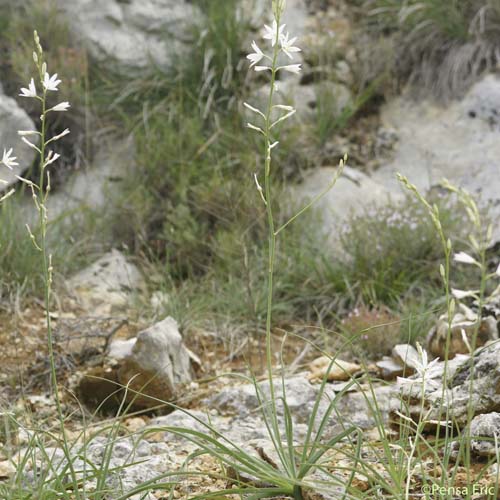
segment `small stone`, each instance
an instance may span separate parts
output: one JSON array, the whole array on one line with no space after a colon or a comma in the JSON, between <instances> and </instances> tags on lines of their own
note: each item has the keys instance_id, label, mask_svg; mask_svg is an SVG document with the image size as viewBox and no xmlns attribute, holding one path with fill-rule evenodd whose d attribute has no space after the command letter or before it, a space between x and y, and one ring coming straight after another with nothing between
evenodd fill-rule
<instances>
[{"instance_id":1,"label":"small stone","mask_svg":"<svg viewBox=\"0 0 500 500\"><path fill-rule=\"evenodd\" d=\"M309 366L311 373L309 376L309 380L322 380L326 374L327 376L327 381L346 381L350 379L353 374L361 371L361 366L357 364L338 359L336 359L332 364L332 359L326 356L323 356L313 361Z\"/></svg>"},{"instance_id":2,"label":"small stone","mask_svg":"<svg viewBox=\"0 0 500 500\"><path fill-rule=\"evenodd\" d=\"M16 473L16 469L13 464L9 461L0 461L0 479L5 480L5 479L9 479L15 475Z\"/></svg>"},{"instance_id":3,"label":"small stone","mask_svg":"<svg viewBox=\"0 0 500 500\"><path fill-rule=\"evenodd\" d=\"M171 316L142 331L134 338L127 341L114 340L110 347L110 355L104 365L88 370L78 382L78 391L84 401L93 406L97 405L116 392L117 388L128 386L127 400L137 409L144 409L156 407L163 401L172 401L179 393L180 387L189 385L193 379L193 372L190 352L185 346L176 321ZM116 404L116 397L108 401L110 405Z\"/></svg>"},{"instance_id":4,"label":"small stone","mask_svg":"<svg viewBox=\"0 0 500 500\"><path fill-rule=\"evenodd\" d=\"M384 358L376 363L377 368L381 377L385 380L393 380L397 377L403 375L405 369L403 365L392 358L388 357L384 357Z\"/></svg>"},{"instance_id":5,"label":"small stone","mask_svg":"<svg viewBox=\"0 0 500 500\"><path fill-rule=\"evenodd\" d=\"M134 433L144 429L147 424L145 418L141 417L133 417L125 420L124 425L127 429L129 432Z\"/></svg>"},{"instance_id":6,"label":"small stone","mask_svg":"<svg viewBox=\"0 0 500 500\"><path fill-rule=\"evenodd\" d=\"M420 363L420 357L416 349L412 346L408 344L399 344L394 347L392 351L392 355L396 362L402 364L405 368L405 374L411 374L416 370Z\"/></svg>"}]
</instances>

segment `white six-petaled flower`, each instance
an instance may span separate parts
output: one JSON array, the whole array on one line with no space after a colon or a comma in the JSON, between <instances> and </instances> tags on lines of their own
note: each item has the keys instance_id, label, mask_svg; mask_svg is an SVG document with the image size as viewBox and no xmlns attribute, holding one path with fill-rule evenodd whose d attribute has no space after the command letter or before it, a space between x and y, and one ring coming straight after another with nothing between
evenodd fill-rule
<instances>
[{"instance_id":1,"label":"white six-petaled flower","mask_svg":"<svg viewBox=\"0 0 500 500\"><path fill-rule=\"evenodd\" d=\"M433 361L429 362L427 352L423 349L419 343L416 343L417 349L420 359L414 359L413 362L414 368L416 372L416 378L411 378L397 377L397 382L402 385L407 384L411 385L416 383L420 383L429 386L439 386L440 384L428 377L431 371L436 364L439 363L439 358L434 359Z\"/></svg>"},{"instance_id":2,"label":"white six-petaled flower","mask_svg":"<svg viewBox=\"0 0 500 500\"><path fill-rule=\"evenodd\" d=\"M18 166L19 165L16 160L18 158L11 155L13 150L11 147L9 150L4 149L2 159L0 163L2 163L8 168L9 168L11 171L14 166Z\"/></svg>"},{"instance_id":3,"label":"white six-petaled flower","mask_svg":"<svg viewBox=\"0 0 500 500\"><path fill-rule=\"evenodd\" d=\"M18 95L24 97L29 97L33 98L37 97L37 93L35 83L34 84L34 79L32 78L28 86L28 88L22 88L20 89L21 93Z\"/></svg>"},{"instance_id":4,"label":"white six-petaled flower","mask_svg":"<svg viewBox=\"0 0 500 500\"><path fill-rule=\"evenodd\" d=\"M469 291L451 288L451 292L453 296L453 297L459 300L470 297L477 297L477 295L481 292L478 290L473 290Z\"/></svg>"},{"instance_id":5,"label":"white six-petaled flower","mask_svg":"<svg viewBox=\"0 0 500 500\"><path fill-rule=\"evenodd\" d=\"M58 75L57 73L51 76L46 72L45 72L43 80L43 85L46 90L51 91L56 91L58 90L58 86L61 82L62 81L57 79Z\"/></svg>"},{"instance_id":6,"label":"white six-petaled flower","mask_svg":"<svg viewBox=\"0 0 500 500\"><path fill-rule=\"evenodd\" d=\"M18 135L22 137L22 136L39 135L40 135L40 132L31 130L19 130L18 133Z\"/></svg>"},{"instance_id":7,"label":"white six-petaled flower","mask_svg":"<svg viewBox=\"0 0 500 500\"><path fill-rule=\"evenodd\" d=\"M263 38L266 39L271 40L272 47L276 46L276 42L282 38L284 29L286 25L284 24L278 27L276 20L274 20L271 27L267 25L264 26L264 31Z\"/></svg>"},{"instance_id":8,"label":"white six-petaled flower","mask_svg":"<svg viewBox=\"0 0 500 500\"><path fill-rule=\"evenodd\" d=\"M458 253L454 254L453 258L455 262L459 263L468 264L475 264L477 265L478 263L473 257L463 251Z\"/></svg>"},{"instance_id":9,"label":"white six-petaled flower","mask_svg":"<svg viewBox=\"0 0 500 500\"><path fill-rule=\"evenodd\" d=\"M295 74L299 74L301 70L301 64L290 64L292 65L287 65L279 67L278 69L281 69Z\"/></svg>"},{"instance_id":10,"label":"white six-petaled flower","mask_svg":"<svg viewBox=\"0 0 500 500\"><path fill-rule=\"evenodd\" d=\"M254 52L246 56L251 62L250 67L253 67L265 57L264 53L261 50L258 46L255 41L252 41L252 45L251 45Z\"/></svg>"},{"instance_id":11,"label":"white six-petaled flower","mask_svg":"<svg viewBox=\"0 0 500 500\"><path fill-rule=\"evenodd\" d=\"M286 55L291 59L293 59L293 57L292 53L300 52L302 50L298 47L294 46L293 45L297 39L297 37L295 37L291 39L289 39L289 33L287 32L280 37L280 42L281 48Z\"/></svg>"},{"instance_id":12,"label":"white six-petaled flower","mask_svg":"<svg viewBox=\"0 0 500 500\"><path fill-rule=\"evenodd\" d=\"M67 111L70 107L70 106L69 102L61 102L49 110L50 111L55 111L60 112Z\"/></svg>"},{"instance_id":13,"label":"white six-petaled flower","mask_svg":"<svg viewBox=\"0 0 500 500\"><path fill-rule=\"evenodd\" d=\"M69 134L70 132L70 131L67 127L63 132L51 138L47 143L56 141L65 136Z\"/></svg>"}]
</instances>

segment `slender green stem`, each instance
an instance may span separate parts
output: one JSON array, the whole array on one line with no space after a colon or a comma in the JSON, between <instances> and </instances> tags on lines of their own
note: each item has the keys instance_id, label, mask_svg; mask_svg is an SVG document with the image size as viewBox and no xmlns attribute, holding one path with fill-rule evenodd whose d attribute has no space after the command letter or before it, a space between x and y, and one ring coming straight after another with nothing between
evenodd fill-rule
<instances>
[{"instance_id":1,"label":"slender green stem","mask_svg":"<svg viewBox=\"0 0 500 500\"><path fill-rule=\"evenodd\" d=\"M40 99L42 108L41 116L40 149L39 147L40 161L39 165L40 171L38 190L39 199L36 203L39 217L40 243L39 245L42 256L43 277L44 283L44 298L45 316L47 332L47 343L50 368L51 383L54 396L62 440L62 445L65 456L67 460L73 484L77 484L77 476L73 464L64 424L64 416L58 387L53 334L50 312L50 307L52 284L52 279L51 258L48 253L47 234L47 209L46 205L50 187L49 181L45 181L47 163L46 156L47 145L51 141L46 139L47 129L47 89L43 86L43 93ZM43 66L40 60L38 67L40 82L44 81ZM77 487L74 492L77 499L82 498Z\"/></svg>"},{"instance_id":2,"label":"slender green stem","mask_svg":"<svg viewBox=\"0 0 500 500\"><path fill-rule=\"evenodd\" d=\"M276 404L274 387L273 382L273 375L272 360L273 356L271 331L272 327L272 315L274 283L273 285L276 245L275 225L274 220L272 197L271 178L271 152L270 148L271 144L270 136L271 118L273 106L273 101L277 69L276 71L277 60L279 52L279 46L277 42L274 47L271 69L272 72L269 97L265 121L265 190L266 208L268 227L268 277L267 300L266 327L266 359L268 376L269 380L273 419L275 424L275 429L278 433L277 437L279 442L279 433L276 416ZM279 27L279 15L276 21ZM278 29L275 37L279 36Z\"/></svg>"}]
</instances>

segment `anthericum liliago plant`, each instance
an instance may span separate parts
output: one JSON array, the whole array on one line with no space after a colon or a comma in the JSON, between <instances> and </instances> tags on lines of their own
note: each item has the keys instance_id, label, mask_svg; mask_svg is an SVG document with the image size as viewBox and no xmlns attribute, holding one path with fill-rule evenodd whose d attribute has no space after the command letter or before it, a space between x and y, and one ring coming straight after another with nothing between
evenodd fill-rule
<instances>
[{"instance_id":1,"label":"anthericum liliago plant","mask_svg":"<svg viewBox=\"0 0 500 500\"><path fill-rule=\"evenodd\" d=\"M326 437L325 432L337 401L346 391L339 392L329 403L326 410L320 415L320 404L323 399L327 380L325 375L312 410L304 440L298 444L295 440L294 424L287 402L283 372L278 383L273 376L272 328L274 268L277 238L281 232L329 191L343 171L346 158L340 160L339 166L330 184L319 194L281 226L276 228L273 208L272 174L273 170L273 153L279 144L279 125L297 113L294 107L275 103L278 90L279 75L285 73L300 74L302 65L294 61L294 56L302 50L296 45L297 39L288 33L281 21L285 8L285 0L272 0L273 23L264 26L263 37L267 46L263 48L254 40L251 45L253 52L247 56L253 71L269 74L270 80L269 93L265 109L260 109L249 103L243 104L255 117L246 126L261 136L263 153L262 170L253 174L258 195L266 210L268 229L268 268L267 291L266 342L267 391L251 377L260 406L262 423L266 428L277 459L276 463L258 456L234 442L209 424L191 414L206 430L202 432L184 427L162 427L161 430L186 437L200 448L200 454L207 454L217 458L224 471L231 471L232 488L212 493L209 496L228 494L250 494L252 498L287 496L302 500L305 491L312 489L319 491L330 492L340 488L347 492L351 481L340 480L320 464L324 454L346 437L356 432L354 427L346 428L332 438ZM190 498L204 498L206 495L196 495ZM320 474L312 478L314 471ZM335 361L332 357L330 369ZM186 410L175 407L188 414Z\"/></svg>"},{"instance_id":2,"label":"anthericum liliago plant","mask_svg":"<svg viewBox=\"0 0 500 500\"><path fill-rule=\"evenodd\" d=\"M61 102L52 107L48 106L49 94L57 92L61 81L56 74L50 75L48 71L39 37L35 30L34 34L35 50L32 55L37 71L36 78L32 78L26 88L21 88L19 95L24 98L33 99L40 103L40 130L19 130L18 134L23 142L36 151L39 157L39 181L29 180L19 175L15 175L18 181L24 183L31 192L34 205L37 215L37 230L32 232L30 225L26 224L27 231L35 248L40 254L40 266L42 270L44 283L44 297L46 326L52 390L55 400L62 439L61 441L64 452L69 458L69 449L64 426L64 418L58 389L53 337L50 311L53 274L52 259L47 247L48 216L47 209L47 202L50 191L50 168L61 156L51 148L54 143L71 132L67 128L61 133L52 137L47 137L48 123L51 114L67 111L71 105L67 102ZM13 148L4 149L1 164L11 170L18 166L17 157L13 155ZM7 194L0 197L1 202L14 193L12 188ZM72 479L77 478L69 460L69 466Z\"/></svg>"}]
</instances>

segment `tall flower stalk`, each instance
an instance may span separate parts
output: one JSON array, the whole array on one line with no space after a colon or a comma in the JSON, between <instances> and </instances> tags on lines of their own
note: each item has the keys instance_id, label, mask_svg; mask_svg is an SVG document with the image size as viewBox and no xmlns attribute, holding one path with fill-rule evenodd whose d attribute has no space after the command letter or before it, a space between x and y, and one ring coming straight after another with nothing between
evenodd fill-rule
<instances>
[{"instance_id":1,"label":"tall flower stalk","mask_svg":"<svg viewBox=\"0 0 500 500\"><path fill-rule=\"evenodd\" d=\"M19 180L27 185L31 191L33 200L38 216L38 229L39 235L38 239L27 224L26 226L34 246L41 254L44 285L44 295L48 350L50 363L52 388L59 413L61 414L61 408L60 397L57 384L57 376L54 355L54 346L50 312L50 306L53 276L52 257L48 252L47 243L48 216L47 203L51 187L49 166L58 160L60 155L54 152L50 147L53 143L70 133L68 128L52 138L47 138L49 116L53 113L66 111L70 106L68 102L62 102L48 109L48 96L50 92L57 92L60 81L57 74L50 75L47 70L47 65L44 59L43 51L38 34L35 30L34 34L35 50L32 55L38 74L39 89L33 77L27 88L21 88L20 97L35 99L39 101L41 108L40 120L41 124L40 131L34 130L17 131L19 135L25 144L37 151L39 158L39 179L37 183L16 175Z\"/></svg>"},{"instance_id":2,"label":"tall flower stalk","mask_svg":"<svg viewBox=\"0 0 500 500\"><path fill-rule=\"evenodd\" d=\"M292 117L296 112L295 107L274 103L278 87L277 79L280 73L286 72L297 74L301 72L301 64L293 62L294 55L302 50L295 45L296 37L290 38L290 34L286 31L286 25L280 23L285 7L285 0L273 0L272 6L274 19L271 26L265 25L263 37L267 41L271 48L262 50L256 42L252 42L253 52L247 56L251 67L257 72L270 72L270 87L266 108L261 110L248 103L244 103L245 108L256 115L257 123L248 122L247 127L259 134L264 138L264 189L259 182L259 174L255 173L254 178L258 192L266 208L268 232L268 256L266 334L266 364L270 395L270 401L263 401L265 421L276 450L280 456L282 464L289 464L289 472L293 477L296 468L295 459L290 453L290 445L287 450L283 447L277 413L277 400L273 377L272 324L275 264L277 235L331 189L342 172L346 158L342 159L334 177L326 189L280 227L276 228L275 217L273 211L273 197L272 180L273 152L279 144L279 125ZM286 395L283 383L283 392L280 396L286 411ZM298 485L294 497L301 498ZM281 59L288 60L289 64L280 64ZM285 428L285 434L289 434Z\"/></svg>"},{"instance_id":3,"label":"tall flower stalk","mask_svg":"<svg viewBox=\"0 0 500 500\"><path fill-rule=\"evenodd\" d=\"M66 111L70 106L68 102L61 102L52 107L48 105L49 95L58 91L61 82L57 74L49 75L39 37L35 30L34 35L35 50L33 55L37 76L31 80L26 88L21 88L19 96L38 101L41 109L40 120L40 130L19 130L18 134L23 142L37 152L39 159L39 175L38 182L16 175L16 178L31 190L33 202L37 213L37 230L33 232L27 223L26 226L33 245L40 255L43 278L45 317L52 392L54 396L62 440L62 447L68 462L69 471L72 477L76 481L76 474L70 456L70 447L67 440L60 394L58 388L53 334L50 313L53 273L52 257L48 248L48 215L47 204L51 188L50 177L50 168L61 156L52 149L54 143L71 132L67 128L61 133L51 137L47 137L49 120L52 114ZM79 492L75 491L76 498L80 498Z\"/></svg>"}]
</instances>

